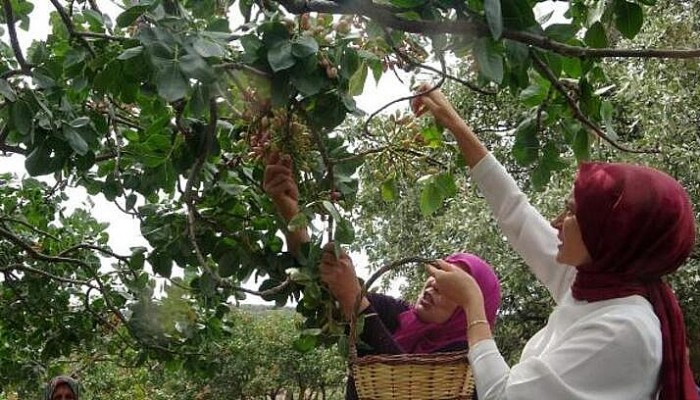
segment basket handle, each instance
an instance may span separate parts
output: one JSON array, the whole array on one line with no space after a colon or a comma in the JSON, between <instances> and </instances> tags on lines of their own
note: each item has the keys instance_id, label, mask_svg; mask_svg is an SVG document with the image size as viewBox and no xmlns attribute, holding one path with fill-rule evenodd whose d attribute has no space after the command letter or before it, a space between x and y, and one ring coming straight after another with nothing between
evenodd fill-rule
<instances>
[{"instance_id":1,"label":"basket handle","mask_svg":"<svg viewBox=\"0 0 700 400\"><path fill-rule=\"evenodd\" d=\"M394 269L406 264L413 263L429 264L437 266L436 259L432 259L418 256L413 256L400 259L385 265L371 275L369 279L362 285L361 290L356 299L350 319L349 348L349 357L351 361L357 359L357 322L359 314L359 308L363 299L366 295L368 290L382 275L390 270Z\"/></svg>"}]
</instances>

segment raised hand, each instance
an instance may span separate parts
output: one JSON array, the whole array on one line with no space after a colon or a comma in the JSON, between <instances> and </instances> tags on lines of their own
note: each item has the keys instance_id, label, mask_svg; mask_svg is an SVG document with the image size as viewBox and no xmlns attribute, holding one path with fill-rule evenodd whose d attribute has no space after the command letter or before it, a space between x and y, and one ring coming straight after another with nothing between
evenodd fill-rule
<instances>
[{"instance_id":1,"label":"raised hand","mask_svg":"<svg viewBox=\"0 0 700 400\"><path fill-rule=\"evenodd\" d=\"M437 260L438 267L429 265L426 267L428 272L435 280L435 285L439 292L466 309L476 303L480 304L483 308L483 295L477 282L466 272L462 269L454 265L441 260Z\"/></svg>"},{"instance_id":2,"label":"raised hand","mask_svg":"<svg viewBox=\"0 0 700 400\"><path fill-rule=\"evenodd\" d=\"M345 315L348 316L352 313L356 301L361 292L361 287L356 275L354 266L352 261L345 251L341 250L339 257L336 257L334 242L329 242L324 247L320 265L321 279L326 285L333 296L339 303ZM369 305L368 301L364 298L359 311L361 311Z\"/></svg>"},{"instance_id":3,"label":"raised hand","mask_svg":"<svg viewBox=\"0 0 700 400\"><path fill-rule=\"evenodd\" d=\"M269 195L282 217L288 222L298 213L299 190L296 182L293 176L291 156L274 152L269 155L264 173L263 186L264 191Z\"/></svg>"},{"instance_id":4,"label":"raised hand","mask_svg":"<svg viewBox=\"0 0 700 400\"><path fill-rule=\"evenodd\" d=\"M425 83L417 87L416 93L424 93L423 95L413 98L411 102L411 108L416 116L421 116L427 112L431 113L440 125L451 130L461 121L461 118L449 101L439 89L430 90L433 89L429 84Z\"/></svg>"}]
</instances>

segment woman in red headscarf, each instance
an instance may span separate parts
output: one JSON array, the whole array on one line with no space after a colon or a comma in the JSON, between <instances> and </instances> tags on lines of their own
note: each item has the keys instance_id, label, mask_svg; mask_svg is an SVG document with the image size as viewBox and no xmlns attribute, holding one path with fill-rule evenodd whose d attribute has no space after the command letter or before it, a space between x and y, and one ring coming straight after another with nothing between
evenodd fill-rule
<instances>
[{"instance_id":1,"label":"woman in red headscarf","mask_svg":"<svg viewBox=\"0 0 700 400\"><path fill-rule=\"evenodd\" d=\"M429 270L441 292L463 307L468 317L469 356L480 399L586 399L605 400L635 399L690 400L698 398L685 349L686 339L682 313L673 292L662 277L678 269L689 256L695 241L695 220L689 199L681 185L669 176L654 169L624 164L587 163L580 166L572 195L567 202L565 211L550 223L533 208L502 165L491 155L439 90L428 91L429 87L422 86L424 94L411 103L415 113L431 112L437 121L453 133L477 183L490 205L498 223L514 249L519 252L535 275L549 290L557 304L544 328L527 342L518 364L508 367L491 336L488 324L473 324L472 319L483 319L483 300L478 293L478 286L468 275L446 263Z\"/></svg>"}]
</instances>

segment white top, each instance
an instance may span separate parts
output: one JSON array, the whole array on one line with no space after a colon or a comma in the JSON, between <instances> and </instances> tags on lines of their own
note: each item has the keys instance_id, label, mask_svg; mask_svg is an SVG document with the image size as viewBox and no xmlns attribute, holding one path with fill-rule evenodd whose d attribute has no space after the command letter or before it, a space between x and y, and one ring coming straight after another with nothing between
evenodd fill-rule
<instances>
[{"instance_id":1,"label":"white top","mask_svg":"<svg viewBox=\"0 0 700 400\"><path fill-rule=\"evenodd\" d=\"M482 340L470 349L469 358L475 378L479 400L503 399L623 400L655 399L662 356L662 341L659 321L650 303L640 295L589 303L572 298L570 287L576 275L576 268L555 262L558 243L557 232L541 214L533 208L502 165L490 153L472 169L471 174L488 201L500 227L512 246L523 258L534 274L548 289L557 303L545 327L532 337L524 347L519 364L509 368L493 340Z\"/></svg>"}]
</instances>

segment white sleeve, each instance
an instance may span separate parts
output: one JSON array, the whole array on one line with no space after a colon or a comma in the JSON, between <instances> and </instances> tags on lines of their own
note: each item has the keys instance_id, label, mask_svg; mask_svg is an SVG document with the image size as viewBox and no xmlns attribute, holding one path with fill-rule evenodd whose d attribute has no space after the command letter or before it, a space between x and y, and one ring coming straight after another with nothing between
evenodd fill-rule
<instances>
[{"instance_id":1,"label":"white sleeve","mask_svg":"<svg viewBox=\"0 0 700 400\"><path fill-rule=\"evenodd\" d=\"M521 256L534 274L548 289L558 304L569 288L575 276L575 268L555 262L559 241L557 237L557 232L550 224L529 202L527 198L510 175L490 152L471 171L471 175L484 195L491 208L497 222L510 244Z\"/></svg>"},{"instance_id":2,"label":"white sleeve","mask_svg":"<svg viewBox=\"0 0 700 400\"><path fill-rule=\"evenodd\" d=\"M652 323L636 321L625 316L624 311L620 314L611 316L600 316L592 319L570 332L560 346L541 356L531 357L509 369L492 340L480 341L470 350L469 357L475 379L479 400L520 400L543 399L596 400L652 399L655 394L661 357L661 339L657 324L655 332Z\"/></svg>"}]
</instances>

